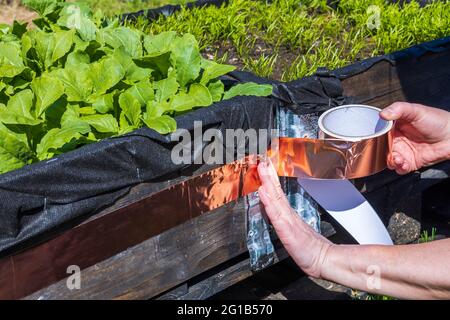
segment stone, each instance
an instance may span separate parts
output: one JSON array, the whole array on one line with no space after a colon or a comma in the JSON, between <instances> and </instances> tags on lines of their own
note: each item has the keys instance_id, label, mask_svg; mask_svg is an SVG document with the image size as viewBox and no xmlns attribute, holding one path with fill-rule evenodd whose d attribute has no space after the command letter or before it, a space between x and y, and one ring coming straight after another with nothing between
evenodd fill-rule
<instances>
[{"instance_id":1,"label":"stone","mask_svg":"<svg viewBox=\"0 0 450 320\"><path fill-rule=\"evenodd\" d=\"M395 245L396 244L406 244L410 243L415 242L419 239L420 235L421 226L420 222L408 216L402 212L395 212L391 217L389 221L388 227L388 231Z\"/></svg>"}]
</instances>

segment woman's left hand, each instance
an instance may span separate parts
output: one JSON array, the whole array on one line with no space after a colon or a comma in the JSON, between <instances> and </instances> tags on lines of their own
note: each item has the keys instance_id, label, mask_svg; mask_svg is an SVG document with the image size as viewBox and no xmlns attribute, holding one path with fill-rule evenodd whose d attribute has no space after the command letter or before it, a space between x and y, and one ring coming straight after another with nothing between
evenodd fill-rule
<instances>
[{"instance_id":1,"label":"woman's left hand","mask_svg":"<svg viewBox=\"0 0 450 320\"><path fill-rule=\"evenodd\" d=\"M267 214L281 241L288 252L293 259L301 268L305 273L313 277L320 278L324 270L329 249L334 245L331 242L316 232L300 218L290 206L280 184L279 179L271 162L268 159L267 162L261 162L258 167L258 172L263 185L258 190L261 201L264 205Z\"/></svg>"}]
</instances>

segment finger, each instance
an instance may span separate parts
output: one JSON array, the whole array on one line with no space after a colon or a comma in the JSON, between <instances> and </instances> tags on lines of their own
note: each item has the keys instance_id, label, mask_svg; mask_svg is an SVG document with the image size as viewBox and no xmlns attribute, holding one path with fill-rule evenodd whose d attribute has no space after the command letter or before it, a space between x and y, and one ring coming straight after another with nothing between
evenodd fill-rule
<instances>
[{"instance_id":1,"label":"finger","mask_svg":"<svg viewBox=\"0 0 450 320\"><path fill-rule=\"evenodd\" d=\"M395 170L398 174L403 175L408 173L411 172L411 168L412 168L411 164L401 155L397 153L394 153L392 157L393 159L393 166Z\"/></svg>"},{"instance_id":2,"label":"finger","mask_svg":"<svg viewBox=\"0 0 450 320\"><path fill-rule=\"evenodd\" d=\"M279 179L274 167L270 161L260 163L258 166L258 172L262 183L268 195L271 199L273 201L279 206L282 206L284 210L290 208L289 204L281 187Z\"/></svg>"},{"instance_id":3,"label":"finger","mask_svg":"<svg viewBox=\"0 0 450 320\"><path fill-rule=\"evenodd\" d=\"M423 108L419 108L415 105L410 103L402 102L396 102L387 107L380 112L380 117L386 120L403 120L409 122L419 119L423 112Z\"/></svg>"},{"instance_id":4,"label":"finger","mask_svg":"<svg viewBox=\"0 0 450 320\"><path fill-rule=\"evenodd\" d=\"M412 171L411 169L411 165L406 161L400 165L396 166L395 170L398 174L403 175L410 173Z\"/></svg>"},{"instance_id":5,"label":"finger","mask_svg":"<svg viewBox=\"0 0 450 320\"><path fill-rule=\"evenodd\" d=\"M393 170L395 169L395 166L393 160L392 154L390 154L392 153L388 154L387 159L387 165L388 169Z\"/></svg>"},{"instance_id":6,"label":"finger","mask_svg":"<svg viewBox=\"0 0 450 320\"><path fill-rule=\"evenodd\" d=\"M396 151L392 151L388 156L388 158L387 165L389 169L394 170L395 170L405 162L404 158L400 153ZM394 147L395 149L395 145L394 143Z\"/></svg>"},{"instance_id":7,"label":"finger","mask_svg":"<svg viewBox=\"0 0 450 320\"><path fill-rule=\"evenodd\" d=\"M259 172L259 173L262 177L261 178L263 182L263 183L272 184L275 186L280 185L279 179L276 171L270 159L271 158L266 158L265 160L261 162L258 168Z\"/></svg>"},{"instance_id":8,"label":"finger","mask_svg":"<svg viewBox=\"0 0 450 320\"><path fill-rule=\"evenodd\" d=\"M401 167L404 164L405 160L403 156L397 153L393 153L392 155L392 159L393 165L395 168Z\"/></svg>"},{"instance_id":9,"label":"finger","mask_svg":"<svg viewBox=\"0 0 450 320\"><path fill-rule=\"evenodd\" d=\"M266 213L272 223L272 224L276 225L279 221L281 217L283 212L279 210L280 207L275 205L271 198L267 192L264 186L261 186L258 190L258 192L260 199L264 206L265 210Z\"/></svg>"},{"instance_id":10,"label":"finger","mask_svg":"<svg viewBox=\"0 0 450 320\"><path fill-rule=\"evenodd\" d=\"M267 186L261 186L258 191L260 199L264 206L265 211L272 225L275 229L278 235L283 235L289 234L289 230L291 230L292 226L295 222L296 215L292 214L291 207L287 208L284 206L277 205L277 204L270 196L266 187Z\"/></svg>"}]
</instances>

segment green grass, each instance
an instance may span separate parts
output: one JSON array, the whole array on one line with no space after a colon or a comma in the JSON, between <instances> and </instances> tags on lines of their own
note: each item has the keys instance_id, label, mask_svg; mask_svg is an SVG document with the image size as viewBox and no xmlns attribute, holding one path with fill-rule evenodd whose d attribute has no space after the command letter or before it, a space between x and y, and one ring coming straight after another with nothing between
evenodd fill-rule
<instances>
[{"instance_id":1,"label":"green grass","mask_svg":"<svg viewBox=\"0 0 450 320\"><path fill-rule=\"evenodd\" d=\"M427 230L422 231L422 232L418 241L420 243L425 243L430 242L435 240L436 234L436 229L434 226L431 230L431 234L429 235Z\"/></svg>"},{"instance_id":2,"label":"green grass","mask_svg":"<svg viewBox=\"0 0 450 320\"><path fill-rule=\"evenodd\" d=\"M380 0L342 0L336 10L327 6L324 0L275 0L269 3L263 1L235 0L221 8L211 7L188 10L183 10L169 17L162 17L151 24L141 18L135 26L149 33L157 33L168 30L175 30L181 33L189 32L196 36L205 52L211 52L215 59L221 59L262 76L285 80L295 79L314 73L319 65L334 69L362 59L399 50L423 42L450 35L450 1L436 2L422 8L414 1L402 7L396 4L388 4ZM379 29L370 29L367 23L373 14L367 11L370 5L378 5L381 24Z\"/></svg>"}]
</instances>

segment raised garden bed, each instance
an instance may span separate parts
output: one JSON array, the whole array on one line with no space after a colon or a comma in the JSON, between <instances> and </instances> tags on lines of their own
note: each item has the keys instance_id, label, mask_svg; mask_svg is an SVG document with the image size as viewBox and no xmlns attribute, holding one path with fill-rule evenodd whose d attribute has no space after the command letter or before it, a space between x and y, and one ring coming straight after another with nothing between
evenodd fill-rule
<instances>
[{"instance_id":1,"label":"raised garden bed","mask_svg":"<svg viewBox=\"0 0 450 320\"><path fill-rule=\"evenodd\" d=\"M153 201L158 191L207 171L211 167L203 166L164 171L99 191L94 187L89 197L64 204L77 206L84 209L58 225L35 236L6 252L0 261L0 298L56 299L87 298L145 299L150 298L206 298L251 275L246 244L247 236L245 198L194 217L181 206L167 201L167 208ZM194 119L202 119L223 127L270 128L273 108L289 106L295 109L308 108L311 113L317 110L304 102L302 94L305 84L331 78L336 79L343 89L341 96L350 97L357 102L384 107L397 100L418 102L442 108L450 107L450 96L446 86L450 81L450 39L446 38L389 56L371 59L334 71L321 70L315 76L285 84L292 94L289 101L279 91L278 83L239 72L223 79L225 83L245 79L272 83L276 90L273 98L251 97L236 98L229 104L223 103L176 118L179 126L189 128ZM384 172L355 182L386 223L395 211L400 211L420 220L419 204L421 191L449 176L449 162L401 178L391 172ZM100 142L74 151L60 158L64 165L40 163L33 165L40 170L41 178L51 173L48 168L56 168L57 178L62 181L74 176L80 166L91 167L93 180L114 180L107 171L100 177L100 166L94 166L95 161L104 160L106 154L115 156ZM121 140L125 146L136 144L148 151L141 154L132 148L135 157L148 157L169 148L165 139L151 133L141 131ZM80 290L68 290L66 283L68 265L79 265L82 269L82 286ZM136 158L131 157L115 168L132 175ZM322 223L322 233L330 237L334 232L329 223ZM278 246L275 262L285 258L285 252ZM150 164L159 169L158 163L165 162L155 157ZM89 202L93 197L101 201L94 204ZM87 181L80 180L78 186L84 187ZM258 115L258 118L247 117L248 113ZM167 196L176 198L168 189ZM83 152L91 156L83 160ZM235 118L230 114L242 114ZM144 161L143 166L150 165ZM333 221L329 221L337 229Z\"/></svg>"}]
</instances>

